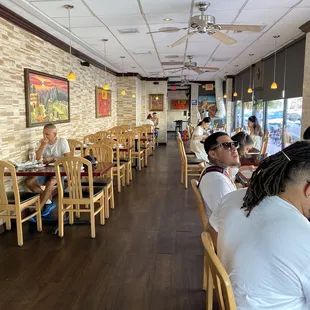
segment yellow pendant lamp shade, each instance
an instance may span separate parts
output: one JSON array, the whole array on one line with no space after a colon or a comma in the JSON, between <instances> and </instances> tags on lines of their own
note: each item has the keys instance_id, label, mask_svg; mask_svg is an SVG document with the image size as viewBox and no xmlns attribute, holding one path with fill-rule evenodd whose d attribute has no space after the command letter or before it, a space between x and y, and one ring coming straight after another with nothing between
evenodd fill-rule
<instances>
[{"instance_id":1,"label":"yellow pendant lamp shade","mask_svg":"<svg viewBox=\"0 0 310 310\"><path fill-rule=\"evenodd\" d=\"M251 87L249 87L247 91L248 93L252 93L253 91Z\"/></svg>"},{"instance_id":2,"label":"yellow pendant lamp shade","mask_svg":"<svg viewBox=\"0 0 310 310\"><path fill-rule=\"evenodd\" d=\"M271 85L271 89L277 89L278 87L276 82L273 82Z\"/></svg>"},{"instance_id":3,"label":"yellow pendant lamp shade","mask_svg":"<svg viewBox=\"0 0 310 310\"><path fill-rule=\"evenodd\" d=\"M239 96L238 95L236 91L233 93L234 98L235 97Z\"/></svg>"},{"instance_id":4,"label":"yellow pendant lamp shade","mask_svg":"<svg viewBox=\"0 0 310 310\"><path fill-rule=\"evenodd\" d=\"M121 95L126 95L126 91L124 89L121 91Z\"/></svg>"},{"instance_id":5,"label":"yellow pendant lamp shade","mask_svg":"<svg viewBox=\"0 0 310 310\"><path fill-rule=\"evenodd\" d=\"M227 95L225 93L223 97L226 99L227 97Z\"/></svg>"},{"instance_id":6,"label":"yellow pendant lamp shade","mask_svg":"<svg viewBox=\"0 0 310 310\"><path fill-rule=\"evenodd\" d=\"M74 73L72 72L74 71L70 71L70 72L67 77L67 80L70 81L75 81L76 79L76 77Z\"/></svg>"},{"instance_id":7,"label":"yellow pendant lamp shade","mask_svg":"<svg viewBox=\"0 0 310 310\"><path fill-rule=\"evenodd\" d=\"M109 86L106 82L103 87L104 90L109 90Z\"/></svg>"},{"instance_id":8,"label":"yellow pendant lamp shade","mask_svg":"<svg viewBox=\"0 0 310 310\"><path fill-rule=\"evenodd\" d=\"M134 92L132 95L132 98L136 98L136 94Z\"/></svg>"}]
</instances>

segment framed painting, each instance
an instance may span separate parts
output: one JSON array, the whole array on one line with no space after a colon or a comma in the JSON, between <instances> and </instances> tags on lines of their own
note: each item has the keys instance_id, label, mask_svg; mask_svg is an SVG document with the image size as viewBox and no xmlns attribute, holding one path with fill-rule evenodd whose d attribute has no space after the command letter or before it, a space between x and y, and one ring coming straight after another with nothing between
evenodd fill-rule
<instances>
[{"instance_id":1,"label":"framed painting","mask_svg":"<svg viewBox=\"0 0 310 310\"><path fill-rule=\"evenodd\" d=\"M96 118L111 116L111 90L104 90L103 88L97 87L95 89L95 102Z\"/></svg>"},{"instance_id":2,"label":"framed painting","mask_svg":"<svg viewBox=\"0 0 310 310\"><path fill-rule=\"evenodd\" d=\"M164 95L162 94L151 94L149 95L150 105L149 110L152 111L163 111L164 109Z\"/></svg>"},{"instance_id":3,"label":"framed painting","mask_svg":"<svg viewBox=\"0 0 310 310\"><path fill-rule=\"evenodd\" d=\"M262 89L263 87L264 65L263 61L259 61L259 62L255 64L254 69L254 88L256 90Z\"/></svg>"},{"instance_id":4,"label":"framed painting","mask_svg":"<svg viewBox=\"0 0 310 310\"><path fill-rule=\"evenodd\" d=\"M189 106L188 104L188 100L184 99L180 99L182 100L171 100L170 103L170 109L183 110L187 110Z\"/></svg>"},{"instance_id":5,"label":"framed painting","mask_svg":"<svg viewBox=\"0 0 310 310\"><path fill-rule=\"evenodd\" d=\"M29 127L41 126L50 123L63 123L71 121L70 120L69 91L69 84L68 79L36 71L29 69L24 70L26 105L26 126Z\"/></svg>"}]
</instances>

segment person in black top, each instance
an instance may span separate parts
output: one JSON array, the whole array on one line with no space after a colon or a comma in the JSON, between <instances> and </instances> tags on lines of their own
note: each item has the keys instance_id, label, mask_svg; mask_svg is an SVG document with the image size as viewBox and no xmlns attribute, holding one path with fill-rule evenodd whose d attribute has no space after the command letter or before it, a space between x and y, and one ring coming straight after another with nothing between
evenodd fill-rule
<instances>
[{"instance_id":1,"label":"person in black top","mask_svg":"<svg viewBox=\"0 0 310 310\"><path fill-rule=\"evenodd\" d=\"M310 140L310 127L308 127L305 131L303 135L303 139L306 140Z\"/></svg>"}]
</instances>

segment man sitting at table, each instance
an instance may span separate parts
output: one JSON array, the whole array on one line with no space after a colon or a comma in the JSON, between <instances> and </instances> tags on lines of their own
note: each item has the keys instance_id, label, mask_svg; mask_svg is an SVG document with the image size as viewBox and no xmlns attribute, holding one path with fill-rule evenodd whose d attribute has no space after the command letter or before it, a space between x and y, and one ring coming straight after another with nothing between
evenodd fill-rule
<instances>
[{"instance_id":1,"label":"man sitting at table","mask_svg":"<svg viewBox=\"0 0 310 310\"><path fill-rule=\"evenodd\" d=\"M67 139L57 137L57 130L55 124L46 124L43 129L43 139L41 140L40 145L36 153L36 159L39 160L43 157L43 162L46 164L53 163L57 158L70 155L70 148ZM31 191L36 193L40 193L40 200L42 211L42 217L47 215L57 206L50 201L52 194L53 189L56 183L56 177L48 177L40 176L38 177L31 177L26 180L26 185ZM44 191L42 190L41 185L45 185Z\"/></svg>"},{"instance_id":2,"label":"man sitting at table","mask_svg":"<svg viewBox=\"0 0 310 310\"><path fill-rule=\"evenodd\" d=\"M240 165L238 151L237 153L238 142L233 141L225 132L216 132L207 137L204 143L204 147L209 159L210 164L203 170L200 176L198 187L203 199L206 208L206 212L208 219L217 207L221 198L228 193L236 190L236 187L228 172L228 167L239 167Z\"/></svg>"},{"instance_id":3,"label":"man sitting at table","mask_svg":"<svg viewBox=\"0 0 310 310\"><path fill-rule=\"evenodd\" d=\"M299 310L310 309L310 224L308 220L310 216L310 144L306 141L302 141L293 144L264 160L253 174L248 188L230 193L224 197L216 211L211 214L210 223L219 236L211 229L219 258L230 277L238 310L270 309L275 310L294 309Z\"/></svg>"}]
</instances>

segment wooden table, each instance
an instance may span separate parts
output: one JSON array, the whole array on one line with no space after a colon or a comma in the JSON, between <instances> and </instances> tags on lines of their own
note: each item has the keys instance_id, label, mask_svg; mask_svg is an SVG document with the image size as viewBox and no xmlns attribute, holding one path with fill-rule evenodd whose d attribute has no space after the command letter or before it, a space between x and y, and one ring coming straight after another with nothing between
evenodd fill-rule
<instances>
[{"instance_id":1,"label":"wooden table","mask_svg":"<svg viewBox=\"0 0 310 310\"><path fill-rule=\"evenodd\" d=\"M258 166L260 162L266 158L268 156L264 155L258 154L254 153L256 154L247 154L243 156L240 156L240 160L241 166L247 165L251 165Z\"/></svg>"},{"instance_id":2,"label":"wooden table","mask_svg":"<svg viewBox=\"0 0 310 310\"><path fill-rule=\"evenodd\" d=\"M244 174L244 173L241 172L243 171L239 171L236 175L236 181L245 187L247 187L249 183L250 179L250 177L249 176Z\"/></svg>"},{"instance_id":3,"label":"wooden table","mask_svg":"<svg viewBox=\"0 0 310 310\"><path fill-rule=\"evenodd\" d=\"M42 168L35 168L27 169L23 168L19 169L17 167L16 171L16 175L19 176L31 177L40 176L51 177L56 175L55 168L54 166L50 166L48 165ZM93 176L102 176L108 172L115 165L112 163L98 163L97 165L93 166ZM88 172L87 170L83 170L82 172L81 170L81 176L88 176ZM60 166L61 176L66 176L65 171ZM10 176L10 173L11 172L7 171L3 174L6 176Z\"/></svg>"}]
</instances>

